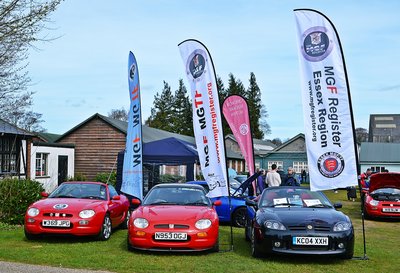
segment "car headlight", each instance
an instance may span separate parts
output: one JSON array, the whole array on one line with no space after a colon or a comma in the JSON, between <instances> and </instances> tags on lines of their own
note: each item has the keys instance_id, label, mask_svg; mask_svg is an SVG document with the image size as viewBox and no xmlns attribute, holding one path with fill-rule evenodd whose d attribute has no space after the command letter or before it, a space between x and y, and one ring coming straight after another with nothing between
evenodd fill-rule
<instances>
[{"instance_id":1,"label":"car headlight","mask_svg":"<svg viewBox=\"0 0 400 273\"><path fill-rule=\"evenodd\" d=\"M140 228L143 229L148 227L149 226L149 222L146 219L142 218L137 218L135 219L134 219L133 223L136 228Z\"/></svg>"},{"instance_id":2,"label":"car headlight","mask_svg":"<svg viewBox=\"0 0 400 273\"><path fill-rule=\"evenodd\" d=\"M369 202L370 205L374 206L378 206L379 205L379 201L373 199L372 198Z\"/></svg>"},{"instance_id":3,"label":"car headlight","mask_svg":"<svg viewBox=\"0 0 400 273\"><path fill-rule=\"evenodd\" d=\"M334 225L333 230L335 232L340 232L350 230L352 226L351 223L341 221L339 222L338 222Z\"/></svg>"},{"instance_id":4,"label":"car headlight","mask_svg":"<svg viewBox=\"0 0 400 273\"><path fill-rule=\"evenodd\" d=\"M34 208L29 208L27 212L28 215L32 217L34 217L38 215L40 211L38 210L40 209Z\"/></svg>"},{"instance_id":5,"label":"car headlight","mask_svg":"<svg viewBox=\"0 0 400 273\"><path fill-rule=\"evenodd\" d=\"M84 219L89 218L95 215L95 211L93 210L83 210L79 213L79 217Z\"/></svg>"},{"instance_id":6,"label":"car headlight","mask_svg":"<svg viewBox=\"0 0 400 273\"><path fill-rule=\"evenodd\" d=\"M210 227L212 223L209 219L202 219L198 220L195 224L195 227L198 229L206 229Z\"/></svg>"},{"instance_id":7,"label":"car headlight","mask_svg":"<svg viewBox=\"0 0 400 273\"><path fill-rule=\"evenodd\" d=\"M266 228L274 230L286 230L286 228L283 224L278 221L272 220L266 220L264 224Z\"/></svg>"}]
</instances>

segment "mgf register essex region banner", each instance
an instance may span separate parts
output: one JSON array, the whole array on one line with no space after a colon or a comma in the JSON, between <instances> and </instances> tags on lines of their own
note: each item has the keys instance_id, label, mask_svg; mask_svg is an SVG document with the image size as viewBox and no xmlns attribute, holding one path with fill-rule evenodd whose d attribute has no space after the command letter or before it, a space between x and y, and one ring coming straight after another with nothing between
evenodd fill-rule
<instances>
[{"instance_id":1,"label":"mgf register essex region banner","mask_svg":"<svg viewBox=\"0 0 400 273\"><path fill-rule=\"evenodd\" d=\"M352 114L350 93L340 41L333 25L327 17L315 10L303 9L294 10L297 26L299 61L300 61L302 98L309 173L311 190L321 190L341 188L357 185L356 151L354 137L354 123Z\"/></svg>"}]
</instances>

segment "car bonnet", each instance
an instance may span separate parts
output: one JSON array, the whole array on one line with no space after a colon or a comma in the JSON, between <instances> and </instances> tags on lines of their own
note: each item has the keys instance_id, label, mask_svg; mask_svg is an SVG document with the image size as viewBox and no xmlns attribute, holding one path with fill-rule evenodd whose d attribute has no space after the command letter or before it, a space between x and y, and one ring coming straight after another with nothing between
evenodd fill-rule
<instances>
[{"instance_id":1,"label":"car bonnet","mask_svg":"<svg viewBox=\"0 0 400 273\"><path fill-rule=\"evenodd\" d=\"M370 182L369 191L372 192L378 189L383 188L395 188L400 189L400 173L392 173L388 172L390 173L378 173L371 175L370 180Z\"/></svg>"}]
</instances>

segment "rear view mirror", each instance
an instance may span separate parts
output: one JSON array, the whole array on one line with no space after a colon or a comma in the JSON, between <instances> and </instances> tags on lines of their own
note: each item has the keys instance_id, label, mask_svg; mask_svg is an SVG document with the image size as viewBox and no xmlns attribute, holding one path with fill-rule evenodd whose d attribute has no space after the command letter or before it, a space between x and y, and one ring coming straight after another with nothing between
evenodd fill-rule
<instances>
[{"instance_id":1,"label":"rear view mirror","mask_svg":"<svg viewBox=\"0 0 400 273\"><path fill-rule=\"evenodd\" d=\"M339 209L342 208L342 203L334 203L334 207L335 209Z\"/></svg>"},{"instance_id":2,"label":"rear view mirror","mask_svg":"<svg viewBox=\"0 0 400 273\"><path fill-rule=\"evenodd\" d=\"M141 201L142 200L138 199L135 198L131 200L131 205L132 203L133 208L136 208L140 206L141 205Z\"/></svg>"},{"instance_id":3,"label":"rear view mirror","mask_svg":"<svg viewBox=\"0 0 400 273\"><path fill-rule=\"evenodd\" d=\"M50 195L49 194L45 192L41 192L41 196L44 198L46 198Z\"/></svg>"}]
</instances>

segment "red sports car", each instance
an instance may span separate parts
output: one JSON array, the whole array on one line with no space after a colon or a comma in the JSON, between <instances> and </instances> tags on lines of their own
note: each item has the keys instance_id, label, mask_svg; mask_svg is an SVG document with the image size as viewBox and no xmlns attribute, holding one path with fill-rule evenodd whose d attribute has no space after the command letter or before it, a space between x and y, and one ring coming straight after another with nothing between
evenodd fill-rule
<instances>
[{"instance_id":1,"label":"red sports car","mask_svg":"<svg viewBox=\"0 0 400 273\"><path fill-rule=\"evenodd\" d=\"M41 194L45 198L30 205L25 215L25 222L24 227L26 239L33 239L42 234L67 234L79 236L90 235L95 235L101 240L108 240L111 234L112 229L120 225L127 227L130 215L130 206L129 201L125 195L118 195L113 186L98 182L64 182L53 192L49 196L45 193Z\"/></svg>"},{"instance_id":2,"label":"red sports car","mask_svg":"<svg viewBox=\"0 0 400 273\"><path fill-rule=\"evenodd\" d=\"M139 200L132 200L133 203L140 206L132 212L131 218L129 222L128 233L128 249L135 249L161 251L201 251L206 250L219 251L219 245L218 239L219 229L219 225L218 216L214 207L220 205L220 200L212 203L201 186L190 184L160 184L153 187L148 193L141 205Z\"/></svg>"},{"instance_id":3,"label":"red sports car","mask_svg":"<svg viewBox=\"0 0 400 273\"><path fill-rule=\"evenodd\" d=\"M375 217L380 218L400 218L400 173L378 173L371 175L370 180L369 192L367 192L365 196L364 211L367 218Z\"/></svg>"}]
</instances>

